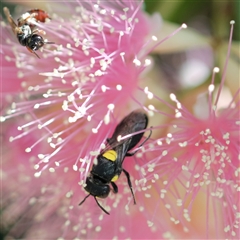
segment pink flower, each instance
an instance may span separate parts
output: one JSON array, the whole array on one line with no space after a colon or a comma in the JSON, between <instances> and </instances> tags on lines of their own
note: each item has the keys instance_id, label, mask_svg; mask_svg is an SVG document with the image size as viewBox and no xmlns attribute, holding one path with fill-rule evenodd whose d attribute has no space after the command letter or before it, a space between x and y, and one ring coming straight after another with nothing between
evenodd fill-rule
<instances>
[{"instance_id":1,"label":"pink flower","mask_svg":"<svg viewBox=\"0 0 240 240\"><path fill-rule=\"evenodd\" d=\"M2 121L28 112L32 120L27 120L27 125L18 127L23 130L30 125L27 132L47 130L43 139L61 137L70 139L70 133L78 136L78 144L83 135L79 132L92 130L95 134L103 123L108 124L110 115L116 104L121 103L122 106L127 106L134 97L140 78L140 74L150 62L146 61L146 46L150 40L146 38L150 32L150 22L140 10L141 4L135 1L119 1L109 4L104 2L98 5L95 0L81 4L72 4L68 13L72 16L67 23L60 15L53 14L51 23L38 25L48 33L48 38L56 42L56 46L45 45L43 53L39 53L41 61L31 54L19 44L15 44L16 40L8 35L3 44L4 62L3 74L6 76L4 82L17 86L19 82L24 89L20 94L21 101L17 100L11 113L3 117ZM61 152L67 141L60 141L56 144L51 141L50 146ZM18 71L11 71L11 75L7 73L9 63L16 64ZM31 151L35 144L32 145L26 151ZM88 122L88 129L83 125Z\"/></svg>"},{"instance_id":2,"label":"pink flower","mask_svg":"<svg viewBox=\"0 0 240 240\"><path fill-rule=\"evenodd\" d=\"M36 148L26 156L24 149L28 146L29 142L36 141L38 136L30 133L19 142L15 141L7 145L7 139L12 137L11 136L20 122L3 125L7 134L4 139L6 152L3 156L3 179L4 183L3 192L3 209L2 217L4 220L2 228L8 236L12 236L23 237L27 239L37 238L46 239L44 238L54 239L59 237L71 239L78 238L87 238L92 239L100 237L104 239L118 237L123 238L127 238L131 237L137 239L142 237L146 238L150 236L156 239L160 233L152 228L147 226L147 221L144 216L142 205L133 205L131 193L126 183L126 179L122 177L118 180L119 192L115 197L112 193L106 200L98 200L111 213L110 217L99 209L93 199L89 199L80 208L78 204L87 194L80 189L79 171L86 171L83 167L77 171L72 171L72 161L68 160L66 155L62 154L62 159L60 159L44 171L40 175L36 174L36 169L37 153L43 151L44 146ZM90 144L86 145L86 159L80 159L80 164L85 164L97 154L92 151L100 147L97 143L94 145ZM113 122L109 127L101 128L97 138L104 137L107 132L115 127L117 123ZM97 142L93 133L86 141L92 143ZM77 150L77 145L72 147ZM126 169L130 169L127 163ZM9 152L10 148L15 150Z\"/></svg>"},{"instance_id":3,"label":"pink flower","mask_svg":"<svg viewBox=\"0 0 240 240\"><path fill-rule=\"evenodd\" d=\"M207 98L201 98L195 106L194 115L179 102L175 94L170 94L170 99L176 104L176 108L156 96L159 101L172 109L175 113L165 113L150 104L149 108L152 112L162 114L168 117L166 124L154 127L154 129L165 129L166 135L158 138L145 149L146 164L142 168L142 177L138 180L140 188L142 182L147 182L144 187L145 193L150 196L144 200L146 206L151 206L149 201L158 199L157 204L149 208L148 212L153 211L152 222L159 226L166 229L166 224L169 228L165 235L172 238L230 238L239 239L239 176L240 172L239 163L239 137L240 133L239 126L240 122L239 113L240 108L239 99L240 88L236 90L236 93L227 104L223 89L225 77L229 56L233 29L231 29L231 33L227 58L222 74L221 82L216 92L216 96L212 96L217 86L214 82L215 74L220 69L214 68L212 81L208 88L208 94ZM225 107L221 108L220 101L225 101ZM156 187L154 188L145 189L152 184ZM152 161L146 161L151 157Z\"/></svg>"},{"instance_id":4,"label":"pink flower","mask_svg":"<svg viewBox=\"0 0 240 240\"><path fill-rule=\"evenodd\" d=\"M124 160L124 167L131 172L131 179L135 186L137 205L133 205L132 196L124 176L118 180L119 194L111 194L107 199L98 201L112 214L108 216L99 209L92 197L81 206L77 205L87 194L82 188L92 163L104 145L106 138L110 137L118 122L134 108L141 106L151 114L156 111L151 104L148 110L143 105L146 99L150 101L154 96L148 87L141 89L140 84L143 74L151 62L146 56L159 42L154 45L155 37L151 37L152 25L157 28L161 23L158 17L153 18L153 23L141 10L141 1L105 1L101 2L93 1L66 4L64 11L48 11L53 20L47 23L37 25L47 33L46 38L57 45L45 45L39 59L17 43L9 27L3 24L4 37L2 47L4 56L3 67L4 81L10 85L2 91L20 94L5 97L12 106L0 118L5 129L3 135L5 152L2 173L5 184L3 190L4 199L3 204L4 230L7 235L14 238L69 239L96 238L109 239L168 238L173 235L180 236L174 224L181 222L187 231L191 205L184 208L188 197L187 179L189 182L189 189L198 194L196 183L201 187L199 180L203 176L195 177L202 168L201 162L192 169L196 159L201 157L203 153L193 154L190 162L179 163L189 153L184 149L179 152L179 144L184 146L183 138L187 143L186 149L197 141L195 127L199 127L196 122L202 123L201 129L210 126L208 119L205 124L182 108L176 110L185 118L181 124L178 118L176 124L184 129L194 129L194 134L184 131L169 132L167 138L149 140L149 145L144 146L146 153L139 151L135 159L138 165L131 159ZM176 127L171 123L155 127L154 128ZM158 205L164 203L165 210L158 211ZM177 202L177 207L170 206L173 201ZM139 172L147 177L139 179ZM180 106L174 95L170 96ZM166 114L172 120L174 116ZM188 174L182 174L183 168ZM168 160L174 160L178 156L177 162ZM187 119L192 125L186 124ZM197 198L193 198L195 203Z\"/></svg>"},{"instance_id":5,"label":"pink flower","mask_svg":"<svg viewBox=\"0 0 240 240\"><path fill-rule=\"evenodd\" d=\"M140 206L125 210L126 199L131 197L127 186L121 186L121 182L126 182L123 178L119 180L119 190L124 194L112 195L102 203L111 213L111 219L107 217L97 206L95 202L90 200L79 208L78 204L86 194L82 187L93 160L101 149L102 145L112 132L121 116L125 115L128 109L134 109L136 104L144 100L136 98L140 76L149 64L146 56L151 47L147 47L150 42L150 22L146 15L141 11L141 3L136 1L127 1L103 2L98 5L97 0L69 5L66 17L48 12L52 19L50 23L38 24L40 28L46 31L48 40L56 42L56 46L45 45L43 52L39 52L40 60L17 43L8 26L3 26L3 32L9 32L2 46L4 56L3 69L4 81L10 84L4 91L17 93L23 88L20 94L13 95L9 100L11 107L2 115L1 120L4 127L4 145L6 149L15 149L11 152L6 151L3 164L3 180L7 183L4 187L4 207L3 216L5 220L3 228L7 235L16 238L66 238L70 239L79 238L112 238L116 236L123 238L158 237L159 233L153 228L147 226ZM115 110L115 105L122 107ZM135 226L134 219L138 219ZM132 219L127 219L130 214ZM118 224L112 224L117 220Z\"/></svg>"}]
</instances>

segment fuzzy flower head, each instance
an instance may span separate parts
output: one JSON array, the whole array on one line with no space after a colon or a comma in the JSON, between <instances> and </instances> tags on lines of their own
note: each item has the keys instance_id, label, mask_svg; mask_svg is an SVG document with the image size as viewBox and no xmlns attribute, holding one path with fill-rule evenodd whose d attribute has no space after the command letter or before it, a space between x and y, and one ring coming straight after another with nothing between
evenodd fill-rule
<instances>
[{"instance_id":1,"label":"fuzzy flower head","mask_svg":"<svg viewBox=\"0 0 240 240\"><path fill-rule=\"evenodd\" d=\"M52 20L46 23L36 23L37 27L44 30L46 34L45 38L57 44L44 46L43 51L38 53L41 59L30 53L22 46L17 43L10 29L6 24L2 23L2 27L5 32L2 49L4 56L3 63L4 81L17 87L11 89L16 93L23 89L20 93L13 96L6 95L6 101L11 102L11 107L2 115L0 120L5 127L5 143L9 138L10 142L5 148L13 147L15 151L6 153L3 169L3 178L8 184L4 187L6 208L3 214L5 221L3 228L11 237L42 238L96 238L100 231L102 238L112 238L116 236L128 237L157 236L153 229L146 227L146 222L141 211L125 209L126 202L122 201L129 196L129 189L126 185L119 189L124 195L110 196L104 203L108 211L115 209L124 209L120 216L127 216L133 211L134 216L139 219L137 228L142 227L142 232L132 227L131 220L126 225L125 218L121 218L118 227L106 230L101 226L109 226L119 218L119 211L113 212L111 218L107 218L95 204L89 200L80 208L77 204L85 197L85 192L81 190L94 158L98 155L104 146L105 139L110 136L119 119L120 113L132 108L144 99L136 99L140 75L150 62L146 57L150 40L150 22L146 15L141 11L141 2L135 1L126 1L102 2L94 1L66 5L67 16L49 12ZM122 107L115 112L115 104ZM26 227L22 228L22 222Z\"/></svg>"},{"instance_id":2,"label":"fuzzy flower head","mask_svg":"<svg viewBox=\"0 0 240 240\"><path fill-rule=\"evenodd\" d=\"M152 154L153 159L142 168L142 177L139 181L151 182L155 186L154 190L147 190L147 194L155 198L157 193L160 197L158 205L153 208L149 203L145 203L154 213L151 219L152 223L157 222L164 227L169 224L174 228L170 231L166 231L166 237L179 237L179 231L185 237L229 238L239 238L239 176L240 172L239 163L240 158L239 151L239 139L240 133L239 126L240 122L239 115L239 98L240 88L226 106L222 108L219 101L225 99L223 88L227 65L229 57L232 36L233 26L232 26L227 59L222 74L220 86L217 88L214 82L215 74L219 72L219 68L214 68L212 81L208 88L207 101L201 101L195 105L195 114L191 114L177 98L175 94L170 94L170 98L176 105L176 107L156 97L159 101L172 109L174 114L165 113L160 111L152 105L149 105L149 110L154 114L162 114L168 117L168 124L157 126L156 129L167 128L166 137L161 137L150 144L146 150L147 154ZM199 220L204 218L204 224ZM201 235L204 231L205 235ZM216 92L215 96L212 94Z\"/></svg>"},{"instance_id":3,"label":"fuzzy flower head","mask_svg":"<svg viewBox=\"0 0 240 240\"><path fill-rule=\"evenodd\" d=\"M150 21L141 11L141 3L134 1L117 1L109 3L105 2L90 1L77 4L68 9L70 17L67 21L55 13L51 15L52 19L51 23L37 24L37 26L46 32L48 38L55 42L55 46L44 46L44 51L39 54L42 59L37 59L33 54L29 54L21 45L15 43L12 35L9 31L3 46L4 64L16 64L18 71L16 76L6 74L5 82L20 83L24 90L17 99L11 99L12 105L8 112L1 120L3 120L25 114L26 123L18 127L20 134L11 138L12 141L32 132L40 132L39 140L28 147L25 151L30 152L38 144L47 139L49 150L40 157L46 162L65 148L70 139L79 142L84 139L87 132L97 133L102 124L109 124L111 113L114 109L116 104L121 103L121 106L129 107L129 100L134 99L135 92L139 81L139 75L146 67L150 63L142 49L148 42L147 37L150 32ZM6 67L3 71L7 71L10 67Z\"/></svg>"}]
</instances>

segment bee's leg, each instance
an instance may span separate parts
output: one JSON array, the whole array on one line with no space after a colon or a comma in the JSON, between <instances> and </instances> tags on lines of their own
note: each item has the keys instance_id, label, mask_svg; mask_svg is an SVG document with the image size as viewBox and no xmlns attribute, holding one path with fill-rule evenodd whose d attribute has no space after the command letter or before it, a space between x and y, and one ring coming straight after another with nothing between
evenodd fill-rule
<instances>
[{"instance_id":1,"label":"bee's leg","mask_svg":"<svg viewBox=\"0 0 240 240\"><path fill-rule=\"evenodd\" d=\"M130 188L133 198L134 202L135 205L136 203L135 196L134 195L131 182L129 173L124 169L123 170L123 171L125 174L127 178L129 188Z\"/></svg>"},{"instance_id":2,"label":"bee's leg","mask_svg":"<svg viewBox=\"0 0 240 240\"><path fill-rule=\"evenodd\" d=\"M113 191L114 193L118 193L118 189L117 185L113 182L111 182L112 188L113 186Z\"/></svg>"}]
</instances>

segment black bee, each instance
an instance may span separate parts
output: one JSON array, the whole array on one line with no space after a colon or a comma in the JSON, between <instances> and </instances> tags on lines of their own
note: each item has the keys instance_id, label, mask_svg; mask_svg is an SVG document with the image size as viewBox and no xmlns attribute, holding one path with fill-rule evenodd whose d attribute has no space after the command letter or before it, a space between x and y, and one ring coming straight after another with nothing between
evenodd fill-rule
<instances>
[{"instance_id":1,"label":"black bee","mask_svg":"<svg viewBox=\"0 0 240 240\"><path fill-rule=\"evenodd\" d=\"M18 24L16 24L11 15L8 8L4 7L3 9L5 14L14 34L15 34L20 44L26 47L30 52L34 54L39 58L39 57L36 52L39 48L40 48L45 44L54 44L54 42L48 42L44 41L43 37L37 33L45 34L46 33L42 30L35 29L34 30L35 26L34 22L44 22L47 18L51 19L50 18L47 13L42 10L38 9L31 10L22 15L18 20Z\"/></svg>"},{"instance_id":2,"label":"black bee","mask_svg":"<svg viewBox=\"0 0 240 240\"><path fill-rule=\"evenodd\" d=\"M80 205L91 195L93 196L96 202L101 209L107 214L109 214L99 203L95 197L106 198L109 194L111 189L109 184L111 184L114 193L118 193L118 188L115 182L119 177L122 171L123 171L126 176L129 187L133 196L134 204L136 204L135 197L133 191L129 173L122 167L123 162L126 156L133 156L150 137L152 132L150 129L150 134L136 150L132 152L128 152L132 149L139 143L144 133L145 132L138 133L127 138L121 139L121 137L141 131L147 128L148 122L148 118L146 114L140 110L135 110L125 117L117 126L111 138L108 138L107 141L108 147L101 152L97 157L97 163L93 165L92 169L89 175L86 180L86 185L84 189L89 193L79 204Z\"/></svg>"}]
</instances>

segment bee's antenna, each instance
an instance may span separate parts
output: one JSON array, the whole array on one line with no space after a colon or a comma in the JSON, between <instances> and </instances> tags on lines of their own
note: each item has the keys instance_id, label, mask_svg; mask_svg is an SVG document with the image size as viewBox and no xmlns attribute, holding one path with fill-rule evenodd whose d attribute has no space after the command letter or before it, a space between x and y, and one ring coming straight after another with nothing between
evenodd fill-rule
<instances>
[{"instance_id":1,"label":"bee's antenna","mask_svg":"<svg viewBox=\"0 0 240 240\"><path fill-rule=\"evenodd\" d=\"M39 55L34 51L31 52L34 54L40 59Z\"/></svg>"},{"instance_id":2,"label":"bee's antenna","mask_svg":"<svg viewBox=\"0 0 240 240\"><path fill-rule=\"evenodd\" d=\"M55 42L44 42L44 44L55 44Z\"/></svg>"},{"instance_id":3,"label":"bee's antenna","mask_svg":"<svg viewBox=\"0 0 240 240\"><path fill-rule=\"evenodd\" d=\"M85 202L85 200L92 194L89 194L78 204L81 205Z\"/></svg>"},{"instance_id":4,"label":"bee's antenna","mask_svg":"<svg viewBox=\"0 0 240 240\"><path fill-rule=\"evenodd\" d=\"M95 196L94 197L94 198L96 202L100 209L101 208L106 214L111 215L100 205ZM82 205L85 201L91 194L89 194L78 204L79 206Z\"/></svg>"},{"instance_id":5,"label":"bee's antenna","mask_svg":"<svg viewBox=\"0 0 240 240\"><path fill-rule=\"evenodd\" d=\"M94 198L97 204L106 214L111 215L100 205L95 196L94 197Z\"/></svg>"}]
</instances>

